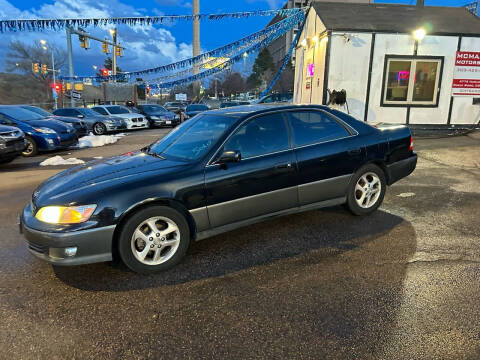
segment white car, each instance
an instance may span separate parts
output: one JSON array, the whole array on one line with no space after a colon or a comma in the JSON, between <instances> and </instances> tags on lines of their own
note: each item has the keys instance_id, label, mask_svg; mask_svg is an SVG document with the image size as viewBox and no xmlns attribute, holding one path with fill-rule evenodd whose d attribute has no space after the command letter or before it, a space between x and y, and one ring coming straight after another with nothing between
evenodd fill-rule
<instances>
[{"instance_id":1,"label":"white car","mask_svg":"<svg viewBox=\"0 0 480 360\"><path fill-rule=\"evenodd\" d=\"M103 105L91 107L92 109L99 113L103 115L120 117L124 119L128 129L134 129L149 128L149 123L147 119L142 114L134 113L130 112L128 108L118 105Z\"/></svg>"}]
</instances>

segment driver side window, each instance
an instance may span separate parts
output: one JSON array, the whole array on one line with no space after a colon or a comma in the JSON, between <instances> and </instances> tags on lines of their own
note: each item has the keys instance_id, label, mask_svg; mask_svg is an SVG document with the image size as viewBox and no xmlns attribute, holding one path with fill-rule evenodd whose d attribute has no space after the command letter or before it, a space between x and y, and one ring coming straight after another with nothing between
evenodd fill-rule
<instances>
[{"instance_id":1,"label":"driver side window","mask_svg":"<svg viewBox=\"0 0 480 360\"><path fill-rule=\"evenodd\" d=\"M241 126L233 136L228 141L224 147L224 151L239 151L243 159L264 155L280 151L289 149L289 140L287 131L284 120L281 113L277 113L259 117L249 121Z\"/></svg>"}]
</instances>

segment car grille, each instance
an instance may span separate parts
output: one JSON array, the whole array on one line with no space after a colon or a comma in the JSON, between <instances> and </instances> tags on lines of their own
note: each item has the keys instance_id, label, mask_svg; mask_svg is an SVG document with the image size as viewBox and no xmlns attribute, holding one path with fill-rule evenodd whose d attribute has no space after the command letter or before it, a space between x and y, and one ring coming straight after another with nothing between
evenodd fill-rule
<instances>
[{"instance_id":1,"label":"car grille","mask_svg":"<svg viewBox=\"0 0 480 360\"><path fill-rule=\"evenodd\" d=\"M48 253L48 246L41 245L28 242L28 248L32 250L39 253L44 254Z\"/></svg>"},{"instance_id":2,"label":"car grille","mask_svg":"<svg viewBox=\"0 0 480 360\"><path fill-rule=\"evenodd\" d=\"M142 122L143 120L143 118L135 118L131 119L133 122Z\"/></svg>"},{"instance_id":3,"label":"car grille","mask_svg":"<svg viewBox=\"0 0 480 360\"><path fill-rule=\"evenodd\" d=\"M9 140L11 141L6 141L6 145L7 147L14 146L17 144L24 144L24 142L23 138L18 138L20 139Z\"/></svg>"}]
</instances>

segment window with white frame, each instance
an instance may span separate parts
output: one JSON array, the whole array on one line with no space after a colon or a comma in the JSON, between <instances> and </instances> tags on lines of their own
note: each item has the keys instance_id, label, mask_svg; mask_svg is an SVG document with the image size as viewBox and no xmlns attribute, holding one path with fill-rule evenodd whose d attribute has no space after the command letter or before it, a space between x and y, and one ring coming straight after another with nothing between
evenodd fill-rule
<instances>
[{"instance_id":1,"label":"window with white frame","mask_svg":"<svg viewBox=\"0 0 480 360\"><path fill-rule=\"evenodd\" d=\"M438 106L438 94L440 87L440 82L443 62L443 58L439 57L425 57L415 56L411 57L397 56L390 56L386 55L385 66L384 80L381 106L401 106L405 105L412 106Z\"/></svg>"}]
</instances>

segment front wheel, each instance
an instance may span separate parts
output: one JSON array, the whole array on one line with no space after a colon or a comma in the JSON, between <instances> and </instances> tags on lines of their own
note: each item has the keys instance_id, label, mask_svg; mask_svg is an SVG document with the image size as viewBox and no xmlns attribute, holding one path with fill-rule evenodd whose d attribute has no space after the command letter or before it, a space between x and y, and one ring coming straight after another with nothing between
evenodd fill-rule
<instances>
[{"instance_id":1,"label":"front wheel","mask_svg":"<svg viewBox=\"0 0 480 360\"><path fill-rule=\"evenodd\" d=\"M169 207L163 206L150 206L139 211L129 218L122 227L118 243L118 248L121 259L130 269L136 272L146 274L154 273L166 270L177 264L184 256L188 248L190 241L190 233L188 224L184 216L177 211Z\"/></svg>"},{"instance_id":2,"label":"front wheel","mask_svg":"<svg viewBox=\"0 0 480 360\"><path fill-rule=\"evenodd\" d=\"M27 136L25 137L26 141L26 146L23 152L22 153L23 156L27 157L31 157L36 155L38 151L36 142L29 136Z\"/></svg>"},{"instance_id":3,"label":"front wheel","mask_svg":"<svg viewBox=\"0 0 480 360\"><path fill-rule=\"evenodd\" d=\"M106 133L107 131L106 126L104 124L100 123L95 123L93 127L93 131L95 135L102 135Z\"/></svg>"},{"instance_id":4,"label":"front wheel","mask_svg":"<svg viewBox=\"0 0 480 360\"><path fill-rule=\"evenodd\" d=\"M385 175L382 169L373 164L368 164L355 173L349 185L347 197L347 208L355 215L366 215L371 213L377 209L382 203L386 189L386 184Z\"/></svg>"}]
</instances>

